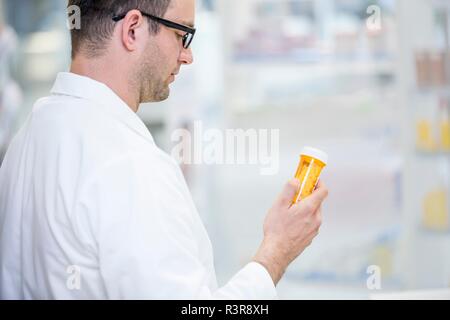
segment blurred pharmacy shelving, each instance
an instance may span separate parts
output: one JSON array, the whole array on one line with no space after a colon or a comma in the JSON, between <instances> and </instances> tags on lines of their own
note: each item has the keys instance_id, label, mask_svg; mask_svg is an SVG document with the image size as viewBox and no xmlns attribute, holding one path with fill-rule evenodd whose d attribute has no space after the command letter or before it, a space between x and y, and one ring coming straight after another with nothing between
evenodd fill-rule
<instances>
[{"instance_id":1,"label":"blurred pharmacy shelving","mask_svg":"<svg viewBox=\"0 0 450 320\"><path fill-rule=\"evenodd\" d=\"M401 96L400 99L404 114L403 129L404 134L403 145L405 161L404 180L403 219L406 227L402 237L402 266L406 289L450 288L450 228L449 215L450 147L449 107L450 89L450 52L449 33L450 1L428 1L422 0L412 1L398 0L399 16L400 61L398 69ZM414 37L407 36L414 33Z\"/></svg>"},{"instance_id":2,"label":"blurred pharmacy shelving","mask_svg":"<svg viewBox=\"0 0 450 320\"><path fill-rule=\"evenodd\" d=\"M232 168L223 170L221 189L228 199L218 199L227 208L221 226L228 229L230 247L241 257L238 263L242 265L249 257L261 238L260 230L252 231L262 220L265 212L286 179L293 175L298 159L298 151L306 144L319 146L330 154L330 165L325 169L323 177L332 191L324 207L325 217L320 236L289 268L279 287L281 298L323 297L339 297L368 298L370 291L366 288L367 266L377 264L383 269L383 289L399 289L404 285L397 269L398 242L402 233L401 214L401 131L398 127L402 115L396 99L396 63L397 53L395 1L377 1L383 13L382 30L370 30L366 25L367 9L374 1L303 0L265 1L254 0L238 1L222 0L220 4L225 46L225 100L227 126L242 128L280 128L280 172L274 177L258 177L257 170ZM241 172L238 179L232 170Z\"/></svg>"},{"instance_id":3,"label":"blurred pharmacy shelving","mask_svg":"<svg viewBox=\"0 0 450 320\"><path fill-rule=\"evenodd\" d=\"M3 8L6 22L18 34L18 47L15 53L15 65L13 76L18 82L23 94L23 101L20 106L18 114L14 122L15 132L22 125L31 110L34 103L37 99L48 95L56 76L57 72L67 70L70 62L70 39L65 19L65 3L57 0L21 1L3 0Z\"/></svg>"},{"instance_id":4,"label":"blurred pharmacy shelving","mask_svg":"<svg viewBox=\"0 0 450 320\"><path fill-rule=\"evenodd\" d=\"M227 91L231 93L226 96L226 103L233 111L244 112L265 106L298 105L299 98L310 95L316 96L361 90L367 87L368 81L385 80L392 77L395 50L394 27L391 15L385 14L384 32L368 32L365 26L366 12L369 1L307 0L262 1L256 0L234 1L221 1L224 31L226 70L225 74ZM232 16L233 23L227 23ZM385 11L391 9L386 5ZM393 1L382 1L388 3Z\"/></svg>"}]
</instances>

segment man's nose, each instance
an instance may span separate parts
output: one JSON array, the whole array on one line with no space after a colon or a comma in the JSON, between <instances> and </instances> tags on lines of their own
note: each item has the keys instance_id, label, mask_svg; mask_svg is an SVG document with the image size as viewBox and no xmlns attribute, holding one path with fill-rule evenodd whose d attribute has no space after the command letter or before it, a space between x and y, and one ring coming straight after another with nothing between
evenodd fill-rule
<instances>
[{"instance_id":1,"label":"man's nose","mask_svg":"<svg viewBox=\"0 0 450 320\"><path fill-rule=\"evenodd\" d=\"M186 64L188 65L193 63L193 56L191 48L185 49L183 48L180 53L179 60L182 64Z\"/></svg>"}]
</instances>

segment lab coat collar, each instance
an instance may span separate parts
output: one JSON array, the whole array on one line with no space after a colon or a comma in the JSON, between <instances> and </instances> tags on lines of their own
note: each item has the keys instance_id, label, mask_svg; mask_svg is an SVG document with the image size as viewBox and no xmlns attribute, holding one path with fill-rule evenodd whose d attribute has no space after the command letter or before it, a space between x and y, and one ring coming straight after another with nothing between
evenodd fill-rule
<instances>
[{"instance_id":1,"label":"lab coat collar","mask_svg":"<svg viewBox=\"0 0 450 320\"><path fill-rule=\"evenodd\" d=\"M131 129L148 140L150 142L154 144L153 138L147 127L132 109L106 85L102 83L87 77L68 72L62 72L57 74L57 78L51 91L52 94L57 94L71 96L88 100L93 102L97 105L102 108L103 111L108 113L127 125Z\"/></svg>"}]
</instances>

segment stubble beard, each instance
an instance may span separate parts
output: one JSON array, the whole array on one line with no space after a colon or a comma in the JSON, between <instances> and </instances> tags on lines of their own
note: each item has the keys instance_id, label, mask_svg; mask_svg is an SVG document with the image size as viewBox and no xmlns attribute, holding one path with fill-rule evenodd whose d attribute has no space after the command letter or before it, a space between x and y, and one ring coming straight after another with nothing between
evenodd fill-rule
<instances>
[{"instance_id":1,"label":"stubble beard","mask_svg":"<svg viewBox=\"0 0 450 320\"><path fill-rule=\"evenodd\" d=\"M140 88L140 103L155 102L164 101L169 97L170 91L167 79L163 79L161 75L165 66L167 65L159 49L159 48L149 45L149 49L145 51L146 53L141 62L137 67L137 81Z\"/></svg>"}]
</instances>

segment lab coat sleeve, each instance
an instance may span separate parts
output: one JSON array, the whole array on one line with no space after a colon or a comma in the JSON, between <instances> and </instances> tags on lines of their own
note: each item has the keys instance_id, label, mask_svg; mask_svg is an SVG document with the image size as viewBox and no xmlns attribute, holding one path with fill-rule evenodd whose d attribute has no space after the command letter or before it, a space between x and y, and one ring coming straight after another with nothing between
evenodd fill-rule
<instances>
[{"instance_id":1,"label":"lab coat sleeve","mask_svg":"<svg viewBox=\"0 0 450 320\"><path fill-rule=\"evenodd\" d=\"M78 227L91 237L98 254L100 272L104 282L107 297L113 299L272 299L276 297L276 291L270 275L262 265L254 262L248 264L241 270L222 288L217 288L213 266L210 271L200 251L205 245L211 252L210 243L199 243L198 234L205 231L198 224L183 190L184 185L180 181L177 171L168 163L155 156L124 155L121 159L112 161L98 172L86 185L81 194L78 209L74 218Z\"/></svg>"}]
</instances>

